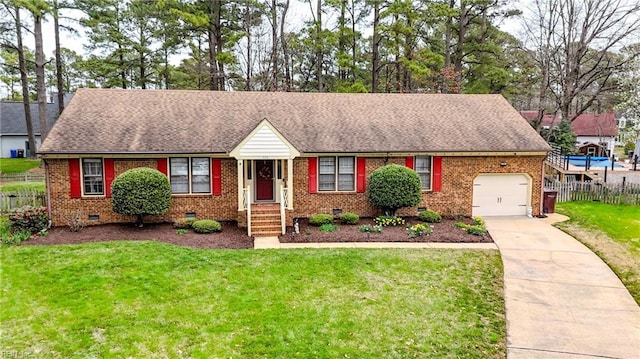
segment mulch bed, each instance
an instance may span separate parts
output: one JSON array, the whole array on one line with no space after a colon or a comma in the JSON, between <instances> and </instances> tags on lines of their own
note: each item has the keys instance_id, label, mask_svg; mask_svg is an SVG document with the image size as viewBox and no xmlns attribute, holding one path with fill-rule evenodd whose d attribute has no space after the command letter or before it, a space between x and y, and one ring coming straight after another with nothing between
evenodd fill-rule
<instances>
[{"instance_id":1,"label":"mulch bed","mask_svg":"<svg viewBox=\"0 0 640 359\"><path fill-rule=\"evenodd\" d=\"M237 227L236 222L222 222L222 232L213 234L199 234L190 230L184 234L179 234L172 224L147 224L143 227L139 228L132 224L108 224L85 227L77 232L72 232L66 227L56 227L49 230L47 236L35 236L20 244L25 245L77 244L81 243L120 240L155 240L161 242L197 248L217 248L240 249L253 248L253 239L247 236L246 229Z\"/></svg>"},{"instance_id":2,"label":"mulch bed","mask_svg":"<svg viewBox=\"0 0 640 359\"><path fill-rule=\"evenodd\" d=\"M51 228L46 236L33 236L30 240L20 243L24 245L40 245L73 244L121 240L153 240L161 242L197 248L216 248L239 249L253 248L253 238L247 236L246 228L238 228L236 222L222 222L222 232L213 234L198 234L192 231L180 235L172 224L147 224L143 227L139 228L132 224L109 224L85 227L80 232L72 232L66 227L59 227ZM482 243L493 242L489 234L482 236L470 235L458 228L454 227L454 223L460 221L471 224L471 219L443 219L441 223L433 223L433 233L427 236L412 238L408 238L406 231L406 225L411 225L420 222L415 218L406 218L406 224L394 227L384 227L381 234L373 233L367 238L367 234L359 232L358 227L364 224L374 224L373 219L363 217L358 225L339 225L339 230L335 232L321 232L318 227L310 226L306 219L299 219L300 234L292 235L292 228L287 228L287 234L279 237L282 243L355 242L434 242L457 243Z\"/></svg>"},{"instance_id":3,"label":"mulch bed","mask_svg":"<svg viewBox=\"0 0 640 359\"><path fill-rule=\"evenodd\" d=\"M407 234L406 227L421 222L415 218L407 217L405 225L384 227L381 233L371 233L369 237L364 233L359 232L359 226L366 224L375 224L372 218L361 218L358 225L339 225L339 230L334 232L321 232L318 227L310 226L307 219L299 219L299 234L293 235L290 229L287 230L287 234L279 237L281 243L307 243L330 242L431 242L454 243L492 243L493 241L488 233L483 236L479 236L468 234L461 229L454 226L456 222L472 223L471 218L453 219L444 219L439 223L433 223L433 233L427 236L409 238Z\"/></svg>"}]
</instances>

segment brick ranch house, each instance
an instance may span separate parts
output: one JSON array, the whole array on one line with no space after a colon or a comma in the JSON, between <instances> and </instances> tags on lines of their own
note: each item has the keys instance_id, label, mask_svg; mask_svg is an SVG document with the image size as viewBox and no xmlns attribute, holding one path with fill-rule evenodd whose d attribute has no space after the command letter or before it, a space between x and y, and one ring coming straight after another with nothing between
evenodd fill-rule
<instances>
[{"instance_id":1,"label":"brick ranch house","mask_svg":"<svg viewBox=\"0 0 640 359\"><path fill-rule=\"evenodd\" d=\"M291 225L294 218L320 213L354 212L362 216L374 216L380 213L366 199L366 178L378 167L392 163L408 166L420 174L423 190L419 207L401 210L401 215L415 215L420 207L432 209L446 215L535 215L541 212L543 165L549 146L501 95L367 94L178 91L99 89L79 89L52 129L40 150L46 168L48 205L53 225L64 226L71 215L79 212L86 225L133 221L112 211L110 185L114 178L128 169L145 166L156 169L168 176L174 194L168 214L149 218L154 221L168 221L187 216L237 222L240 227L248 227L249 235L278 233L284 225ZM275 224L262 220L269 211Z\"/></svg>"}]
</instances>

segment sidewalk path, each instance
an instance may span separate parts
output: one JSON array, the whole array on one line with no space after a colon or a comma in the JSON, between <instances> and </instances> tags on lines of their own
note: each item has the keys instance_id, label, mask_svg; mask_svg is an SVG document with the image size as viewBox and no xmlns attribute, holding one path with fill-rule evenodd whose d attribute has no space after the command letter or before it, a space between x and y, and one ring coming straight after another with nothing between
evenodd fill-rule
<instances>
[{"instance_id":1,"label":"sidewalk path","mask_svg":"<svg viewBox=\"0 0 640 359\"><path fill-rule=\"evenodd\" d=\"M485 218L488 228L502 255L504 266L506 316L507 322L507 359L540 359L570 359L615 358L640 359L640 309L619 279L603 261L578 241L551 225L555 215L544 220L519 217Z\"/></svg>"},{"instance_id":2,"label":"sidewalk path","mask_svg":"<svg viewBox=\"0 0 640 359\"><path fill-rule=\"evenodd\" d=\"M254 249L281 249L304 248L408 248L412 249L429 248L475 249L490 249L497 250L497 246L493 243L427 243L405 242L346 242L324 243L280 243L277 237L256 237L254 241Z\"/></svg>"}]
</instances>

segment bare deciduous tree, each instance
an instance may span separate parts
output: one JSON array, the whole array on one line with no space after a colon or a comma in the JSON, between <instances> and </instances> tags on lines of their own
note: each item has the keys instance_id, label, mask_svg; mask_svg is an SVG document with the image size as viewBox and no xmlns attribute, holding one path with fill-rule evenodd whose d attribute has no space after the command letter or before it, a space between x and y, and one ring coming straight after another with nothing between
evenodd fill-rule
<instances>
[{"instance_id":1,"label":"bare deciduous tree","mask_svg":"<svg viewBox=\"0 0 640 359\"><path fill-rule=\"evenodd\" d=\"M630 56L620 56L614 52L640 32L640 2L628 0L535 0L531 18L526 23L529 45L533 47L542 78L540 92L540 120L545 101L549 92L555 103L556 110L560 111L563 119L571 121L594 105L600 97L616 88L613 80L616 74L624 68L626 63L640 56L638 52Z\"/></svg>"}]
</instances>

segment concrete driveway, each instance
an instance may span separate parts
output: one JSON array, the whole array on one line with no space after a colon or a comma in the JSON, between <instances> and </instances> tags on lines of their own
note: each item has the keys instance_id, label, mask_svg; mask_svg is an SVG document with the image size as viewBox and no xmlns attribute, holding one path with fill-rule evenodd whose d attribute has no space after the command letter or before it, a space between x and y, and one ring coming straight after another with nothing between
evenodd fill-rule
<instances>
[{"instance_id":1,"label":"concrete driveway","mask_svg":"<svg viewBox=\"0 0 640 359\"><path fill-rule=\"evenodd\" d=\"M621 358L640 359L640 309L619 279L594 253L570 236L552 226L550 219L531 219L524 217L487 217L487 226L501 253L504 265L505 293L507 328L507 359L537 358L541 359L556 358L560 359L577 358Z\"/></svg>"}]
</instances>

